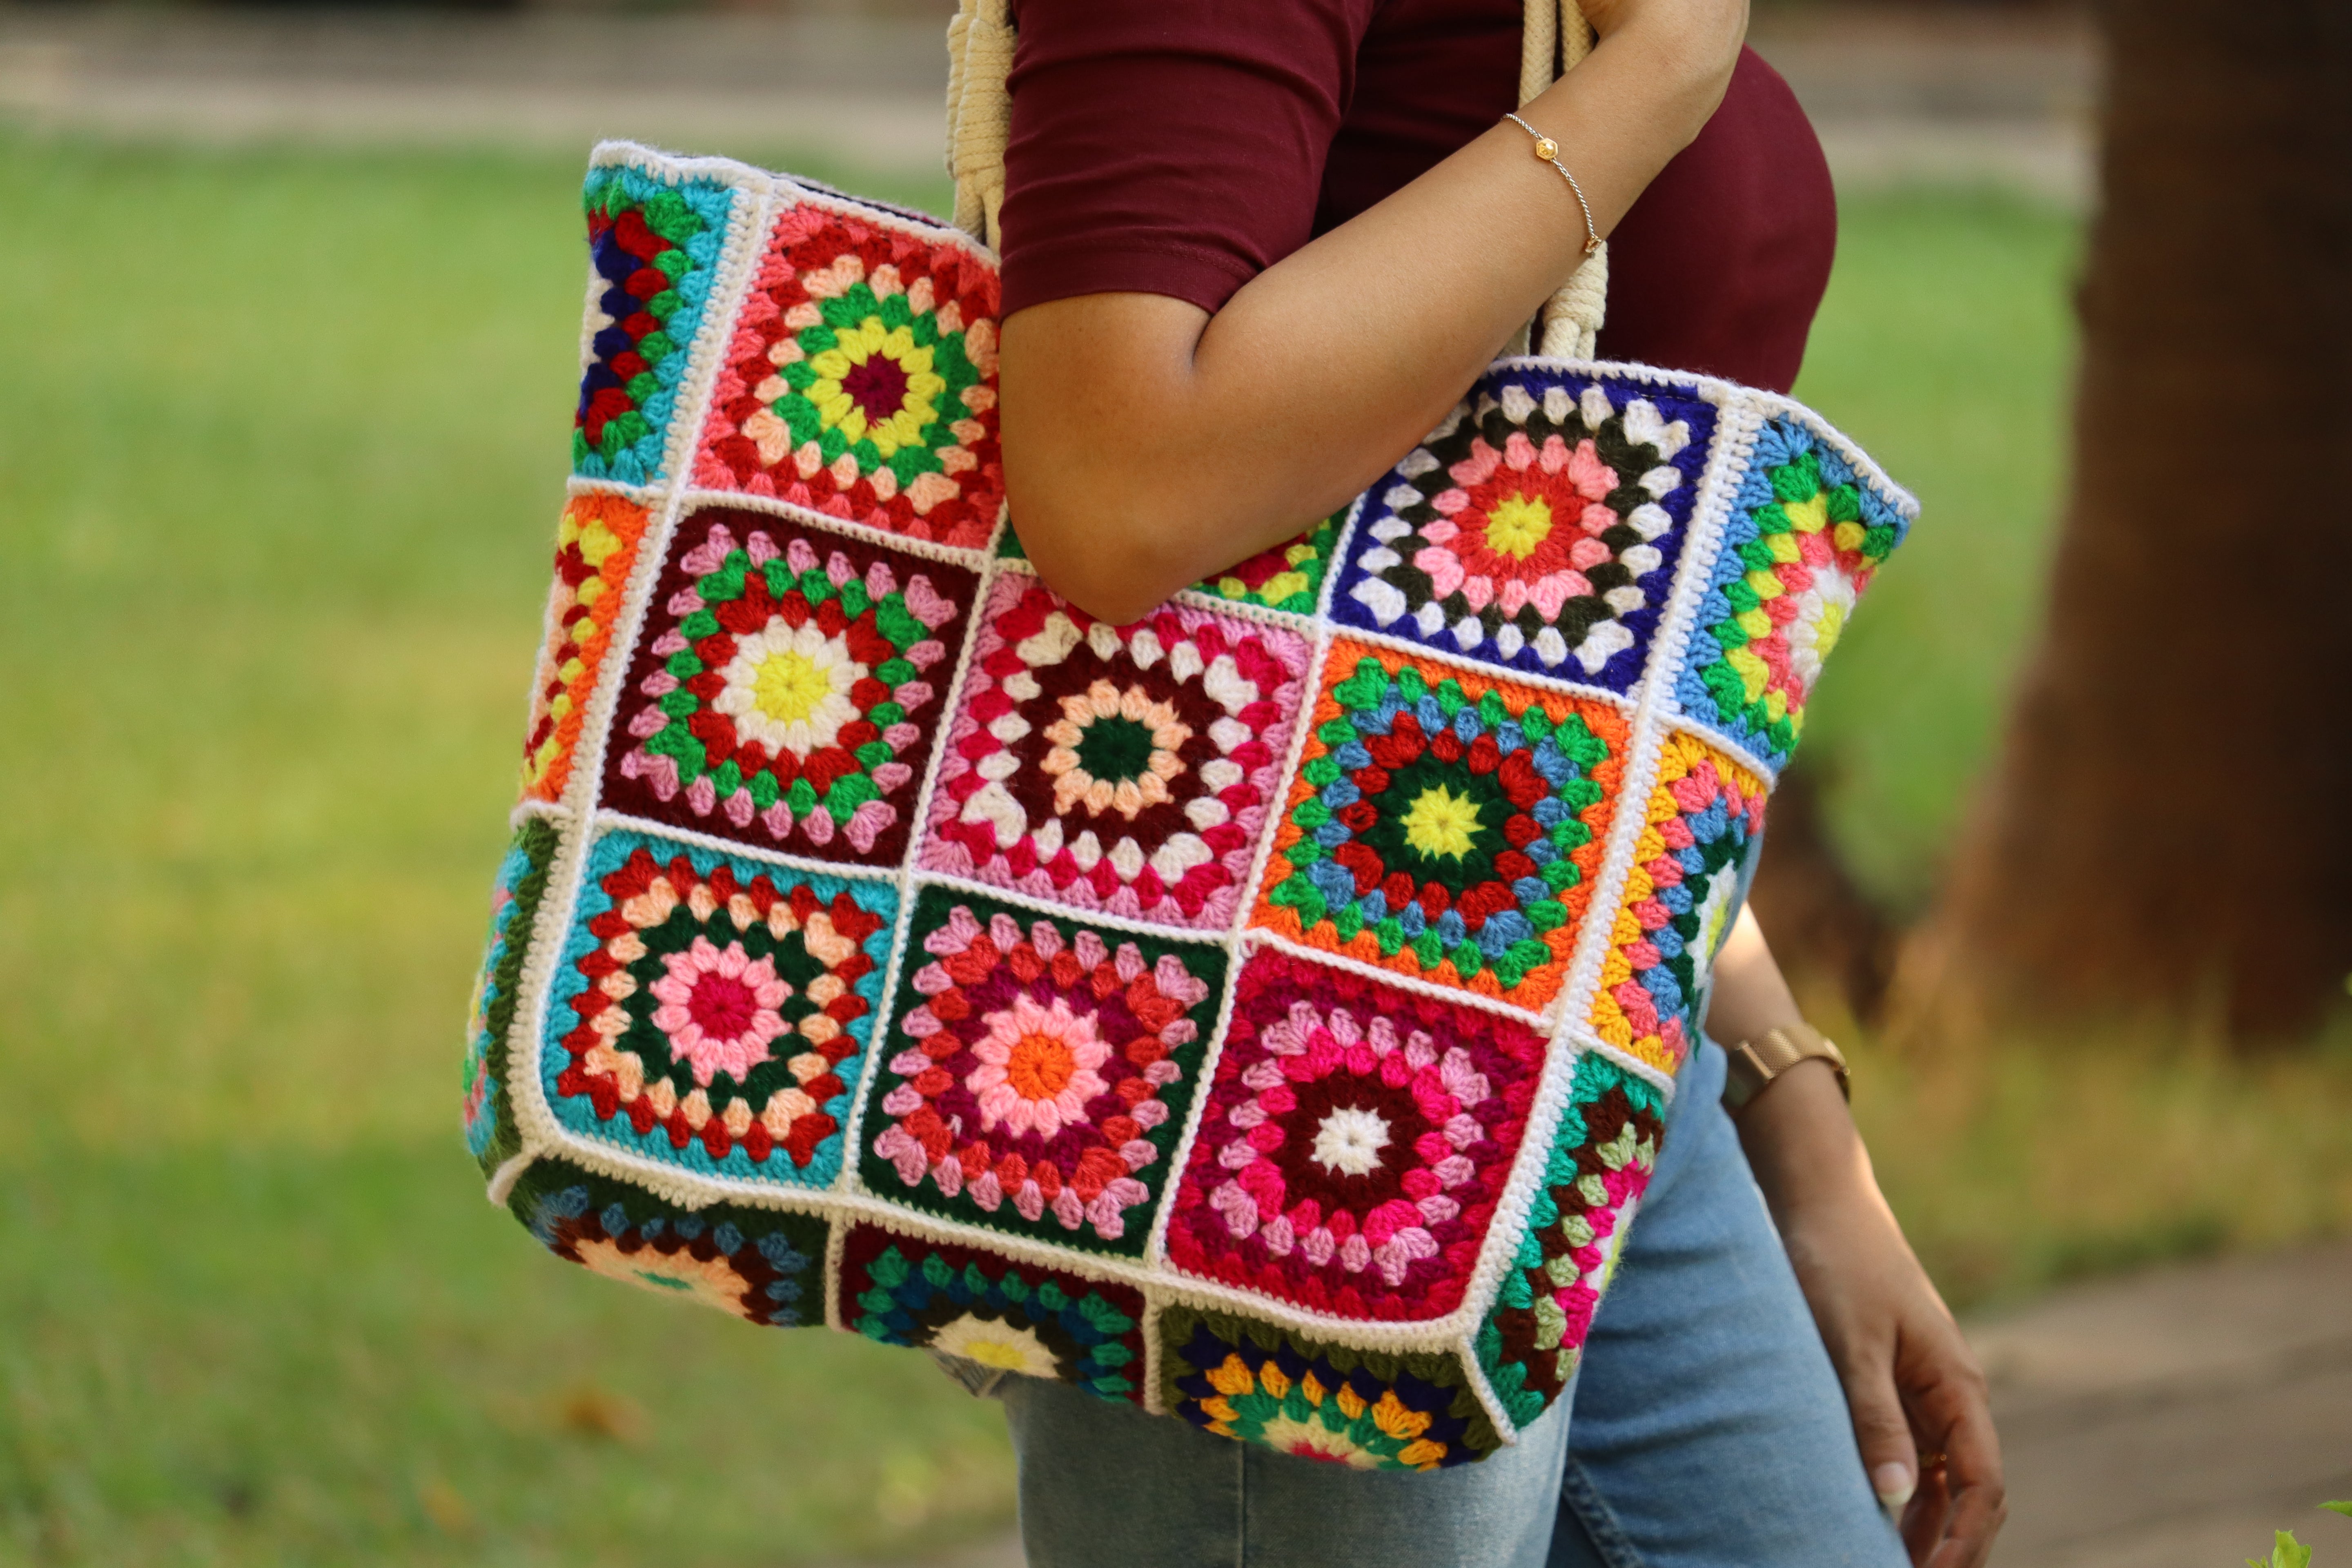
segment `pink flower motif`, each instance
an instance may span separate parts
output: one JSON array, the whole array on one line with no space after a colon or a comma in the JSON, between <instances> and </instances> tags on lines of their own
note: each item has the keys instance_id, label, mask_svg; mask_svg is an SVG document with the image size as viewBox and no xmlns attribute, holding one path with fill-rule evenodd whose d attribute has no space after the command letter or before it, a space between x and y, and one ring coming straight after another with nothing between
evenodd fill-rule
<instances>
[{"instance_id":1,"label":"pink flower motif","mask_svg":"<svg viewBox=\"0 0 2352 1568\"><path fill-rule=\"evenodd\" d=\"M980 915L933 889L917 917L926 955L908 983L922 1001L903 1013L886 1070L897 1078L878 1104L889 1120L868 1145L910 1189L925 1185L997 1221L1091 1230L1105 1242L1132 1235L1129 1211L1150 1201L1156 1188L1138 1176L1161 1163L1176 1131L1163 1094L1198 1058L1201 1006L1212 991L1172 951L1150 960L1132 941L1111 947L1097 931L1000 910Z\"/></svg>"},{"instance_id":2,"label":"pink flower motif","mask_svg":"<svg viewBox=\"0 0 2352 1568\"><path fill-rule=\"evenodd\" d=\"M1223 1090L1223 1116L1203 1124L1194 1185L1230 1238L1214 1243L1228 1253L1243 1244L1279 1267L1295 1258L1314 1269L1336 1268L1341 1279L1323 1283L1321 1303L1370 1270L1391 1292L1403 1288L1414 1264L1441 1258L1444 1248L1434 1226L1458 1241L1454 1226L1468 1203L1487 1202L1481 1164L1465 1151L1494 1152L1490 1124L1505 1115L1491 1080L1459 1046L1442 1050L1423 1028L1399 1029L1390 1016L1373 1010L1366 1022L1348 1008L1297 999L1259 1026L1255 1045L1263 1054ZM1178 1250L1197 1256L1208 1233L1186 1226Z\"/></svg>"},{"instance_id":3,"label":"pink flower motif","mask_svg":"<svg viewBox=\"0 0 2352 1568\"><path fill-rule=\"evenodd\" d=\"M723 952L698 935L688 950L662 957L667 973L649 988L661 1005L651 1020L666 1035L674 1056L688 1062L698 1083L707 1087L722 1071L740 1083L754 1068L770 1058L769 1044L788 1028L777 1010L793 994L793 987L776 973L771 958L750 959L740 942L730 942Z\"/></svg>"},{"instance_id":4,"label":"pink flower motif","mask_svg":"<svg viewBox=\"0 0 2352 1568\"><path fill-rule=\"evenodd\" d=\"M970 1047L981 1064L967 1076L966 1086L977 1097L985 1132L1003 1127L1013 1132L1053 1138L1066 1123L1085 1123L1087 1104L1110 1087L1097 1071L1110 1057L1110 1046L1097 1037L1093 1017L1074 1015L1061 996L1054 996L1045 1007L1022 992L1009 1006L985 1018L986 1034Z\"/></svg>"},{"instance_id":5,"label":"pink flower motif","mask_svg":"<svg viewBox=\"0 0 2352 1568\"><path fill-rule=\"evenodd\" d=\"M1420 526L1423 546L1412 558L1439 598L1459 595L1474 613L1493 605L1508 616L1531 605L1548 620L1557 619L1567 602L1596 592L1584 572L1614 557L1599 537L1621 521L1604 502L1619 480L1589 437L1572 449L1555 433L1538 447L1515 431L1499 452L1482 438L1473 439L1469 455L1448 470L1458 488L1442 493L1430 503L1441 516Z\"/></svg>"}]
</instances>

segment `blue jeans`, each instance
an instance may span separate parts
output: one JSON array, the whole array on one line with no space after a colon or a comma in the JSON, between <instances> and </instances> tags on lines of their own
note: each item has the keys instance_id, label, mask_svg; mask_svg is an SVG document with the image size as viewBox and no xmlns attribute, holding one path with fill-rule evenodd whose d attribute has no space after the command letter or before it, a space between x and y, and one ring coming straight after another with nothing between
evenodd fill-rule
<instances>
[{"instance_id":1,"label":"blue jeans","mask_svg":"<svg viewBox=\"0 0 2352 1568\"><path fill-rule=\"evenodd\" d=\"M1020 1519L1030 1568L1900 1568L1908 1561L1867 1484L1843 1393L1720 1100L1725 1058L1710 1043L1685 1068L1657 1168L1569 1397L1487 1461L1426 1475L1354 1471L1235 1442L1045 1381L1008 1378L1001 1390L1020 1465Z\"/></svg>"}]
</instances>

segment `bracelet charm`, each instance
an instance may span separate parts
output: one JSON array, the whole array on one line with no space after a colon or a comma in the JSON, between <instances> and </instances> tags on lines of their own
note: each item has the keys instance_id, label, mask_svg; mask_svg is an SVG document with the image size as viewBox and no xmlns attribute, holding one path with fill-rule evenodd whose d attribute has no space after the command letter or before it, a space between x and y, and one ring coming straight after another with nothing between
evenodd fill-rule
<instances>
[{"instance_id":1,"label":"bracelet charm","mask_svg":"<svg viewBox=\"0 0 2352 1568\"><path fill-rule=\"evenodd\" d=\"M1541 133L1517 113L1508 113L1504 118L1526 130L1534 140L1533 153L1537 159L1552 166L1568 184L1576 200L1582 216L1586 232L1582 253L1589 257L1601 248L1602 242L1584 195L1574 175L1559 157L1559 148L1556 140Z\"/></svg>"}]
</instances>

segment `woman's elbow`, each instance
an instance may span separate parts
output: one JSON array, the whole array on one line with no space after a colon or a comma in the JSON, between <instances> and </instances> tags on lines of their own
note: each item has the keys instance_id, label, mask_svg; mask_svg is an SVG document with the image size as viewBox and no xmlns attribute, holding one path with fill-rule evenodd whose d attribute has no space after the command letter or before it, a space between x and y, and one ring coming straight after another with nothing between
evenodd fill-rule
<instances>
[{"instance_id":1,"label":"woman's elbow","mask_svg":"<svg viewBox=\"0 0 2352 1568\"><path fill-rule=\"evenodd\" d=\"M1118 626L1139 619L1189 581L1166 542L1166 526L1129 501L1076 494L1076 487L1048 486L1043 494L1033 487L1011 495L1014 525L1024 552L1049 587L1089 616Z\"/></svg>"}]
</instances>

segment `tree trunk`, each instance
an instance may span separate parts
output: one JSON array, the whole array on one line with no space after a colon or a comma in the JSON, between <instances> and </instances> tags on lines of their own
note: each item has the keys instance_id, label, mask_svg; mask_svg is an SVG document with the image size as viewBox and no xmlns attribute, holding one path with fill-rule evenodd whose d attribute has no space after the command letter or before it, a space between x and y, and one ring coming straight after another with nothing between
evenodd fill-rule
<instances>
[{"instance_id":1,"label":"tree trunk","mask_svg":"<svg viewBox=\"0 0 2352 1568\"><path fill-rule=\"evenodd\" d=\"M2245 1040L2313 1028L2352 972L2352 6L2344 0L2105 0L2101 21L2109 56L2101 196L2078 304L2083 337L2071 493L2041 647L2015 703L2001 763L1925 943L1925 1002L1996 1023L2191 1009Z\"/></svg>"}]
</instances>

